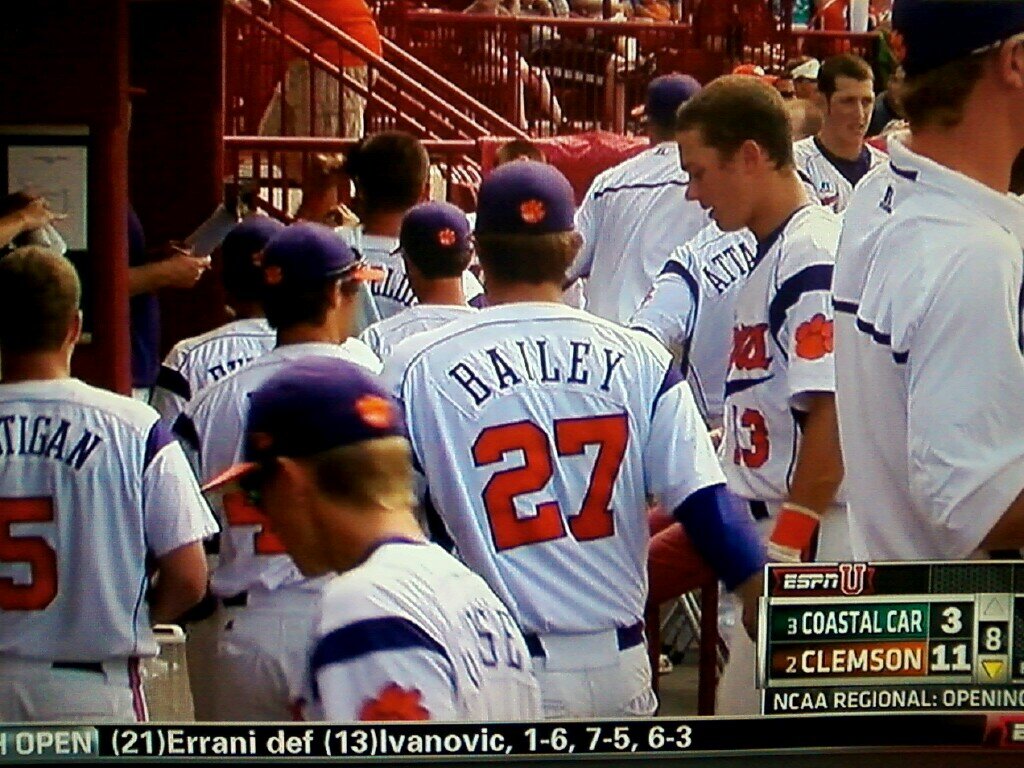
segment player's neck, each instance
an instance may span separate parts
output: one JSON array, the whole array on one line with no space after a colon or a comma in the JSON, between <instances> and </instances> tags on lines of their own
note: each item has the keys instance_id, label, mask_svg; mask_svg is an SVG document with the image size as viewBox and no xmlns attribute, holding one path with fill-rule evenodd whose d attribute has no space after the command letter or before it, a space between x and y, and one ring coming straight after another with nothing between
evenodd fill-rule
<instances>
[{"instance_id":1,"label":"player's neck","mask_svg":"<svg viewBox=\"0 0 1024 768\"><path fill-rule=\"evenodd\" d=\"M562 302L562 291L561 286L551 283L534 284L530 283L515 283L503 284L497 281L489 280L486 286L487 303L492 306L497 305L530 302Z\"/></svg>"},{"instance_id":2,"label":"player's neck","mask_svg":"<svg viewBox=\"0 0 1024 768\"><path fill-rule=\"evenodd\" d=\"M863 149L864 143L862 139L851 140L847 137L840 136L835 132L830 130L827 125L815 136L821 145L831 154L843 160L854 161L858 159Z\"/></svg>"},{"instance_id":3,"label":"player's neck","mask_svg":"<svg viewBox=\"0 0 1024 768\"><path fill-rule=\"evenodd\" d=\"M462 279L460 277L449 279L424 281L424 285L414 285L414 290L420 305L466 306L467 302L462 287Z\"/></svg>"},{"instance_id":4,"label":"player's neck","mask_svg":"<svg viewBox=\"0 0 1024 768\"><path fill-rule=\"evenodd\" d=\"M340 332L329 324L319 325L303 324L277 330L277 347L309 343L341 344L349 336Z\"/></svg>"},{"instance_id":5,"label":"player's neck","mask_svg":"<svg viewBox=\"0 0 1024 768\"><path fill-rule=\"evenodd\" d=\"M759 242L763 242L770 234L776 230L797 210L808 203L807 193L795 172L790 169L771 174L761 186L761 205L756 209L748 227Z\"/></svg>"},{"instance_id":6,"label":"player's neck","mask_svg":"<svg viewBox=\"0 0 1024 768\"><path fill-rule=\"evenodd\" d=\"M381 543L389 539L404 539L418 541L426 541L421 527L411 512L397 512L390 510L339 510L339 514L333 514L328 518L331 522L327 533L331 540L340 544L331 549L331 568L339 573L346 571L364 562Z\"/></svg>"},{"instance_id":7,"label":"player's neck","mask_svg":"<svg viewBox=\"0 0 1024 768\"><path fill-rule=\"evenodd\" d=\"M9 384L19 382L57 380L71 377L70 366L70 355L62 350L52 352L24 354L5 352L0 356L0 382Z\"/></svg>"},{"instance_id":8,"label":"player's neck","mask_svg":"<svg viewBox=\"0 0 1024 768\"><path fill-rule=\"evenodd\" d=\"M266 317L260 303L243 302L236 302L229 306L235 320L246 320Z\"/></svg>"},{"instance_id":9,"label":"player's neck","mask_svg":"<svg viewBox=\"0 0 1024 768\"><path fill-rule=\"evenodd\" d=\"M904 142L912 151L980 183L1001 194L1009 193L1011 169L1020 147L1009 130L1001 130L998 121L993 121L988 130L978 128L979 115L973 119L966 117L960 125L950 129L930 128L914 132ZM983 136L985 140L979 141L978 136Z\"/></svg>"},{"instance_id":10,"label":"player's neck","mask_svg":"<svg viewBox=\"0 0 1024 768\"><path fill-rule=\"evenodd\" d=\"M398 238L402 221L405 212L372 212L366 214L361 223L364 234Z\"/></svg>"}]
</instances>

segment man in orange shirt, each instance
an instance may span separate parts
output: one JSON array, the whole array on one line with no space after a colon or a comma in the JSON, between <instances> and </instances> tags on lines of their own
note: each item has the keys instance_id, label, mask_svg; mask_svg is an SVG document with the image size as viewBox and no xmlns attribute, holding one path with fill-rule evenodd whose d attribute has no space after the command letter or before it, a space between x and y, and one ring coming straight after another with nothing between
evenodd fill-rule
<instances>
[{"instance_id":1,"label":"man in orange shirt","mask_svg":"<svg viewBox=\"0 0 1024 768\"><path fill-rule=\"evenodd\" d=\"M284 31L307 46L315 53L342 68L343 88L334 76L319 67L313 69L314 104L309 105L310 69L308 60L300 58L290 62L283 86L284 98L276 94L261 123L260 134L334 136L359 139L363 134L363 116L366 100L362 92L351 86L349 79L365 89L369 83L368 68L364 59L341 46L333 36L324 33L293 13L286 12L283 19ZM364 0L300 0L309 10L378 56L382 54L381 38L371 11Z\"/></svg>"}]
</instances>

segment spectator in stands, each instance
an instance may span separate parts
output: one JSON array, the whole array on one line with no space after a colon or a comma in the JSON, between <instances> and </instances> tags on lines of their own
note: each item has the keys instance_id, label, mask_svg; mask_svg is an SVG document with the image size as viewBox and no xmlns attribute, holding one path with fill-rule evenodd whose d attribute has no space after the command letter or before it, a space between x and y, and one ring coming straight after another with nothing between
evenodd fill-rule
<instances>
[{"instance_id":1,"label":"spectator in stands","mask_svg":"<svg viewBox=\"0 0 1024 768\"><path fill-rule=\"evenodd\" d=\"M790 120L794 141L800 141L816 134L821 130L823 123L823 116L819 109L812 102L801 99L793 98L785 102L785 107Z\"/></svg>"},{"instance_id":2,"label":"spectator in stands","mask_svg":"<svg viewBox=\"0 0 1024 768\"><path fill-rule=\"evenodd\" d=\"M554 94L549 78L543 69L531 66L518 52L512 51L519 74L519 90L517 97L521 106L519 113L519 127L529 131L530 125L526 105L526 89L555 129L562 125L563 119L562 107ZM484 65L484 70L489 76L498 75L508 79L512 71L507 50L501 41L489 38L479 53L484 62L473 62ZM473 15L487 15L510 16L514 14L498 0L476 0L462 12ZM464 55L473 55L473 51L462 50Z\"/></svg>"},{"instance_id":3,"label":"spectator in stands","mask_svg":"<svg viewBox=\"0 0 1024 768\"><path fill-rule=\"evenodd\" d=\"M876 100L868 130L868 136L876 136L884 133L887 126L895 120L903 120L903 113L897 97L899 88L904 78L903 67L899 67L890 79L885 90Z\"/></svg>"},{"instance_id":4,"label":"spectator in stands","mask_svg":"<svg viewBox=\"0 0 1024 768\"><path fill-rule=\"evenodd\" d=\"M497 150L494 163L496 167L515 160L531 160L544 163L547 159L540 148L530 141L519 139L514 139L504 144Z\"/></svg>"},{"instance_id":5,"label":"spectator in stands","mask_svg":"<svg viewBox=\"0 0 1024 768\"><path fill-rule=\"evenodd\" d=\"M794 81L792 75L788 72L783 71L775 75L774 85L777 91L779 92L783 99L788 101L796 99L796 93Z\"/></svg>"},{"instance_id":6,"label":"spectator in stands","mask_svg":"<svg viewBox=\"0 0 1024 768\"><path fill-rule=\"evenodd\" d=\"M820 68L820 61L811 57L803 56L788 63L786 68L793 80L797 98L809 100L819 105L820 97L817 80Z\"/></svg>"},{"instance_id":7,"label":"spectator in stands","mask_svg":"<svg viewBox=\"0 0 1024 768\"><path fill-rule=\"evenodd\" d=\"M312 73L312 90L315 107L315 122L311 124L309 95L311 91L309 61L298 57L289 63L283 86L284 94L276 93L261 122L259 135L289 135L304 135L358 138L363 135L366 98L361 91L342 83L333 75L317 66ZM365 0L300 0L308 9L358 42L378 57L382 55L382 43L373 15ZM288 13L285 17L285 31L329 61L341 64L343 78L352 80L362 89L369 88L369 75L366 60L337 44L333 38L313 29L302 20Z\"/></svg>"},{"instance_id":8,"label":"spectator in stands","mask_svg":"<svg viewBox=\"0 0 1024 768\"><path fill-rule=\"evenodd\" d=\"M333 154L313 154L308 169L303 179L302 201L295 214L296 219L316 222L335 227L342 226L354 227L359 223L358 217L346 206L340 202L339 187L348 180L344 172L345 158L341 153Z\"/></svg>"}]
</instances>

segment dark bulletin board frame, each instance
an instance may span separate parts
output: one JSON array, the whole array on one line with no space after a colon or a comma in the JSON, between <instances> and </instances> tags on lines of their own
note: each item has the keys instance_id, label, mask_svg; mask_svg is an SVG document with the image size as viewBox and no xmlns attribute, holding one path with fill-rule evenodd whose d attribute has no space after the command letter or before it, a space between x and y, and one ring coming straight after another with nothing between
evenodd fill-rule
<instances>
[{"instance_id":1,"label":"dark bulletin board frame","mask_svg":"<svg viewBox=\"0 0 1024 768\"><path fill-rule=\"evenodd\" d=\"M51 146L84 147L86 151L86 232L90 232L92 213L89 201L93 185L94 164L92 160L95 150L93 139L88 127L83 125L0 125L0 188L4 195L17 191L8 188L8 148L20 146ZM80 343L89 343L93 340L95 308L95 282L97 278L94 259L90 259L92 237L88 236L86 249L73 249L69 246L65 255L74 264L82 285L83 334Z\"/></svg>"}]
</instances>

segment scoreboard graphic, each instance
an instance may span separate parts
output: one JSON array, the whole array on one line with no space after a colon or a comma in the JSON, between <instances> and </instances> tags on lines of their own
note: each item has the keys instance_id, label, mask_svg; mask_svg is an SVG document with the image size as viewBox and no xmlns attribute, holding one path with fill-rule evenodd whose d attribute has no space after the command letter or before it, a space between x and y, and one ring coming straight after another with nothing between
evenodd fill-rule
<instances>
[{"instance_id":1,"label":"scoreboard graphic","mask_svg":"<svg viewBox=\"0 0 1024 768\"><path fill-rule=\"evenodd\" d=\"M766 596L761 602L758 645L758 685L762 690L763 714L918 711L1024 711L1024 562L981 561L956 563L823 563L804 565L769 564L766 570Z\"/></svg>"}]
</instances>

